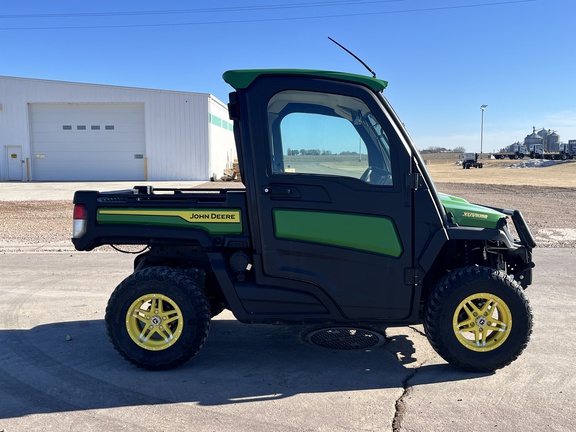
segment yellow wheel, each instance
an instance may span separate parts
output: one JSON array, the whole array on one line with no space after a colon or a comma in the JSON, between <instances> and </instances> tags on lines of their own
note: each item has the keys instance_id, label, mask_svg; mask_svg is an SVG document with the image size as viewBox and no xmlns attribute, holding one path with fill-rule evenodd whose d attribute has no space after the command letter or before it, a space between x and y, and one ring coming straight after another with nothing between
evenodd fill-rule
<instances>
[{"instance_id":1,"label":"yellow wheel","mask_svg":"<svg viewBox=\"0 0 576 432\"><path fill-rule=\"evenodd\" d=\"M490 372L508 365L520 355L527 345L532 331L532 312L528 301L520 284L503 272L487 267L471 266L457 269L441 278L429 293L425 315L424 326L429 341L438 354L452 365L465 370L479 372Z\"/></svg>"},{"instance_id":2,"label":"yellow wheel","mask_svg":"<svg viewBox=\"0 0 576 432\"><path fill-rule=\"evenodd\" d=\"M139 346L144 349L153 351L166 349L178 341L183 329L183 318L181 310L175 302L170 298L161 294L150 293L140 297L132 303L128 309L126 316L126 328L132 340Z\"/></svg>"},{"instance_id":3,"label":"yellow wheel","mask_svg":"<svg viewBox=\"0 0 576 432\"><path fill-rule=\"evenodd\" d=\"M487 293L478 293L467 297L457 307L453 317L453 329L456 336L462 345L471 350L482 352L494 350L503 344L511 333L512 327L512 316L510 310L504 301L495 295Z\"/></svg>"},{"instance_id":4,"label":"yellow wheel","mask_svg":"<svg viewBox=\"0 0 576 432\"><path fill-rule=\"evenodd\" d=\"M111 296L107 306L105 319L108 336L117 351L126 359L137 366L152 370L163 370L173 368L182 364L198 353L207 338L210 324L210 313L209 304L202 287L198 281L204 279L190 277L190 273L167 267L148 267L134 273L121 282Z\"/></svg>"}]
</instances>

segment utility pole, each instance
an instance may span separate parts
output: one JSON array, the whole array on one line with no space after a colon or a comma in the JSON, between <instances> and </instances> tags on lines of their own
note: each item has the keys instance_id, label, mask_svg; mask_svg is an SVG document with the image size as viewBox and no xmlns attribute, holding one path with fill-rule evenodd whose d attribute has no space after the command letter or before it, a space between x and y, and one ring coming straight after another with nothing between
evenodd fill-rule
<instances>
[{"instance_id":1,"label":"utility pole","mask_svg":"<svg viewBox=\"0 0 576 432\"><path fill-rule=\"evenodd\" d=\"M483 139L484 119L484 111L487 106L488 105L484 104L482 105L481 106L481 137L480 156L482 159L483 147Z\"/></svg>"}]
</instances>

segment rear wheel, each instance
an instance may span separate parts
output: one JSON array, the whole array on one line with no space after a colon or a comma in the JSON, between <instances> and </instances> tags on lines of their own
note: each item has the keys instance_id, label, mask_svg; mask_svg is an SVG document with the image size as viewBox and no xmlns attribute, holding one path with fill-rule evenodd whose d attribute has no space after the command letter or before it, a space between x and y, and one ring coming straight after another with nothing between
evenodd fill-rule
<instances>
[{"instance_id":1,"label":"rear wheel","mask_svg":"<svg viewBox=\"0 0 576 432\"><path fill-rule=\"evenodd\" d=\"M459 368L470 371L487 372L501 368L511 363L520 355L528 343L532 330L532 314L530 306L520 285L504 273L487 267L465 267L451 273L440 280L432 292L426 309L425 324L426 333L433 348L449 363Z\"/></svg>"},{"instance_id":2,"label":"rear wheel","mask_svg":"<svg viewBox=\"0 0 576 432\"><path fill-rule=\"evenodd\" d=\"M153 370L169 369L181 365L195 355L202 347L208 334L210 321L210 308L202 289L195 281L183 272L166 267L150 267L134 273L121 282L113 293L108 303L105 320L109 338L117 351L130 362L140 367Z\"/></svg>"}]
</instances>

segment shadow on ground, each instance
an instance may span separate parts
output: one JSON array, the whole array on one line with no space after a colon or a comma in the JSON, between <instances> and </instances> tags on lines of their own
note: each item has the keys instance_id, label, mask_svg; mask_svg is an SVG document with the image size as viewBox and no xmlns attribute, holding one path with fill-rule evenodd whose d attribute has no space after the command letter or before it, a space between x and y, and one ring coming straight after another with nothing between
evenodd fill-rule
<instances>
[{"instance_id":1,"label":"shadow on ground","mask_svg":"<svg viewBox=\"0 0 576 432\"><path fill-rule=\"evenodd\" d=\"M180 368L168 371L152 372L135 368L116 353L107 339L103 320L66 322L43 325L27 330L0 330L0 394L5 393L0 410L0 418L9 418L38 413L189 402L207 406L280 399L303 393L319 393L391 388L403 389L404 381L414 374L414 368L408 366L416 361L413 344L407 336L395 335L385 345L373 349L340 351L316 347L302 341L300 335L306 327L245 325L233 320L212 321L211 332L204 347L198 355ZM421 366L423 384L474 379L485 375L466 373L444 365Z\"/></svg>"}]
</instances>

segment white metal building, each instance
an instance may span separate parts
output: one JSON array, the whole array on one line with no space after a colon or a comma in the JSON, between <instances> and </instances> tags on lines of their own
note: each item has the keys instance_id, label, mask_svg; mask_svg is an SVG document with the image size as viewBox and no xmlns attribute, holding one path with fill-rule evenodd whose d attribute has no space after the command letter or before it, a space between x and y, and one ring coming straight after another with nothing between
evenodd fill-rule
<instances>
[{"instance_id":1,"label":"white metal building","mask_svg":"<svg viewBox=\"0 0 576 432\"><path fill-rule=\"evenodd\" d=\"M207 94L76 83L0 76L0 181L32 181L207 180L214 175L220 177L225 169L230 167L236 155L232 127L226 105L211 95Z\"/></svg>"}]
</instances>

